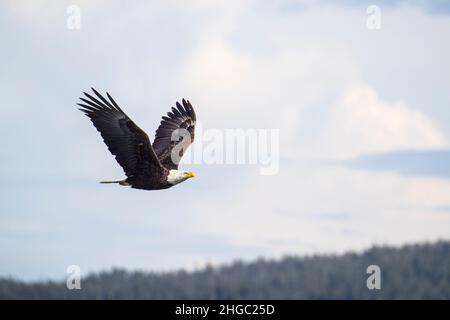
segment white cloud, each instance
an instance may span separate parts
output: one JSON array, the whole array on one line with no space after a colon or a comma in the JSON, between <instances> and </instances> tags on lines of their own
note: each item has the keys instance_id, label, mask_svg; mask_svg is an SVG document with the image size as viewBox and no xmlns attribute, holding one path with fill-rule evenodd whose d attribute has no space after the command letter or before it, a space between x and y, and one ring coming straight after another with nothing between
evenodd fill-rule
<instances>
[{"instance_id":1,"label":"white cloud","mask_svg":"<svg viewBox=\"0 0 450 320\"><path fill-rule=\"evenodd\" d=\"M263 44L258 42L258 34L253 34L252 46L233 41L234 30L245 29L249 23L255 22L249 12L243 14L242 10L235 16L224 15L234 28L215 28L216 21L212 19L207 23L215 32L213 37L205 37L198 47L189 55L180 71L179 82L180 91L190 93L201 106L210 111L203 114L204 122L213 127L253 127L281 129L281 152L283 157L309 159L347 159L363 154L408 149L435 149L448 147L446 137L434 120L421 110L407 102L400 95L388 101L379 96L375 87L364 83L362 72L366 67L362 63L367 61L380 66L387 61L376 58L371 60L367 56L373 57L374 44L367 40L371 34L362 28L352 31L351 27L358 24L363 15L355 10L343 10L339 7L331 13L327 8L310 8L305 12L301 11L282 17L263 14L264 22L257 31L265 35ZM402 14L394 10L386 13L391 28L403 32L402 25L391 24ZM417 10L407 9L408 15L424 24L434 23ZM328 111L320 113L320 118L305 119L304 114L317 107ZM391 35L382 33L390 47L395 46ZM379 43L380 37L375 37L378 52L384 52ZM340 30L337 41L333 26ZM248 19L237 20L241 15ZM224 19L216 23L222 26ZM321 28L307 27L312 24ZM307 121L314 121L315 126Z\"/></svg>"},{"instance_id":2,"label":"white cloud","mask_svg":"<svg viewBox=\"0 0 450 320\"><path fill-rule=\"evenodd\" d=\"M374 89L367 85L361 85L350 89L343 99L334 106L328 116L324 130L317 144L315 144L317 152L323 156L335 159L347 159L364 154L386 152L398 150L418 149L422 150L446 148L448 144L443 134L433 121L423 113L413 109L403 102L396 102L392 103L384 101L378 97Z\"/></svg>"}]
</instances>

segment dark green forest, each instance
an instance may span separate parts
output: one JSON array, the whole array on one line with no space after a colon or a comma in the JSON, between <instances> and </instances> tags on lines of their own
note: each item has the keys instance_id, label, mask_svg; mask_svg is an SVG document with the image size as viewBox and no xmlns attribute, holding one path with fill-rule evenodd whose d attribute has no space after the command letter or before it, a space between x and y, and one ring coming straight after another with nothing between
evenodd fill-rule
<instances>
[{"instance_id":1,"label":"dark green forest","mask_svg":"<svg viewBox=\"0 0 450 320\"><path fill-rule=\"evenodd\" d=\"M409 245L400 248L382 247L374 247L360 254L352 253L341 255L324 255L304 257L286 257L280 260L270 260L262 259L249 263L237 261L229 265L218 267L208 267L199 271L189 272L183 271L163 273L145 272L130 272L118 269L82 277L80 290L67 290L65 281L53 282L27 283L12 279L0 279L0 299L7 299L234 299L450 299L450 241L441 241L433 244ZM366 281L369 276L365 271L369 265L378 265L381 270L381 289L368 290Z\"/></svg>"}]
</instances>

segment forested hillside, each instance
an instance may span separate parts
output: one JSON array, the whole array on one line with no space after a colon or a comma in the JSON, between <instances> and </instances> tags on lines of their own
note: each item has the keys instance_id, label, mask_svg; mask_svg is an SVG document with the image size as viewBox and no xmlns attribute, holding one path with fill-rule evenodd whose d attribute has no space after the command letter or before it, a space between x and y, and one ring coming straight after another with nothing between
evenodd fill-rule
<instances>
[{"instance_id":1,"label":"forested hillside","mask_svg":"<svg viewBox=\"0 0 450 320\"><path fill-rule=\"evenodd\" d=\"M251 263L236 262L230 265L216 268L207 268L200 271L190 272L183 271L167 273L128 272L124 270L115 270L82 277L81 290L67 290L65 282L26 283L10 279L0 279L0 298L5 299L29 298L34 299L428 299L432 298L450 299L450 242L439 242L432 244L411 245L400 248L375 247L361 254L350 253L338 256L288 257L275 261L261 259ZM381 290L369 290L366 285L367 275L366 270L368 265L378 265L381 269Z\"/></svg>"}]
</instances>

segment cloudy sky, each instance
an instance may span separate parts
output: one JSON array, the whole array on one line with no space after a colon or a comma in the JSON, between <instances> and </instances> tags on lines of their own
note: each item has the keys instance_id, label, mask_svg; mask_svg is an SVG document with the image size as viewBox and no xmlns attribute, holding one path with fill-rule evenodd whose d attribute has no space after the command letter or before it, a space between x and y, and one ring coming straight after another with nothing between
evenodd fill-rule
<instances>
[{"instance_id":1,"label":"cloudy sky","mask_svg":"<svg viewBox=\"0 0 450 320\"><path fill-rule=\"evenodd\" d=\"M450 6L443 1L268 1L136 1L126 6L122 1L6 1L0 3L0 85L1 103L0 133L3 138L0 153L0 275L28 280L64 278L67 266L77 264L84 273L119 267L150 270L196 269L208 264L229 263L236 259L275 258L288 254L330 253L364 249L377 243L394 245L450 238L450 41ZM204 130L250 129L280 129L280 168L277 175L261 175L257 165L183 164L197 173L197 178L166 191L150 192L96 183L101 180L123 178L123 173L88 120L74 107L78 97L92 86L109 93L152 138L161 116L179 99L188 98L195 106ZM77 4L81 11L81 29L67 29L68 5ZM380 9L380 29L369 29L367 7L375 3ZM200 134L193 147L203 142Z\"/></svg>"}]
</instances>

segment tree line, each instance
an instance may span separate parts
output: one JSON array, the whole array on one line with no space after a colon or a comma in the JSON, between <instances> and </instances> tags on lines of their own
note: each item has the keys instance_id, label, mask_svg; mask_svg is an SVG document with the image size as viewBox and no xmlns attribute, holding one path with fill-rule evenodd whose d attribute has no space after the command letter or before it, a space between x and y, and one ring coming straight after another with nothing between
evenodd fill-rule
<instances>
[{"instance_id":1,"label":"tree line","mask_svg":"<svg viewBox=\"0 0 450 320\"><path fill-rule=\"evenodd\" d=\"M288 256L278 260L259 259L253 262L237 261L229 265L218 267L207 267L201 270L190 272L182 270L175 272L131 272L121 269L92 274L82 279L82 286L80 290L68 290L65 281L53 281L29 283L9 278L0 279L0 299L450 299L450 240L433 243L410 245L399 248L385 247L374 247L362 253L349 253L342 255L319 255L303 257ZM371 275L366 272L369 265L378 265L380 272L380 289L368 289L367 280Z\"/></svg>"}]
</instances>

